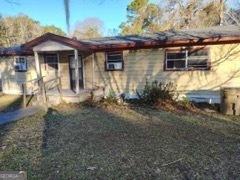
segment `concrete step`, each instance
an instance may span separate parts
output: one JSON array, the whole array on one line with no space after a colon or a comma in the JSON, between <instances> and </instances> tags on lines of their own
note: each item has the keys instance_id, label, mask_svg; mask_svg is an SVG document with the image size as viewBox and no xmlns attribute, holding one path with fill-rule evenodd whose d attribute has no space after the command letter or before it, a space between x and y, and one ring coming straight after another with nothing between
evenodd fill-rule
<instances>
[{"instance_id":1,"label":"concrete step","mask_svg":"<svg viewBox=\"0 0 240 180\"><path fill-rule=\"evenodd\" d=\"M90 98L91 98L91 92L82 92L81 94L77 95L64 95L63 94L62 99L60 95L47 95L48 103L52 105L57 105L61 103L61 102L70 103L78 103L83 102Z\"/></svg>"},{"instance_id":2,"label":"concrete step","mask_svg":"<svg viewBox=\"0 0 240 180\"><path fill-rule=\"evenodd\" d=\"M77 94L73 93L75 92L69 91L63 91L63 93L62 98L60 95L58 91L53 91L52 93L48 93L47 95L48 103L51 105L57 105L61 103L61 102L70 103L78 103L83 102L91 98L95 101L98 101L104 97L104 90L100 88L101 89L83 90L79 92L81 93Z\"/></svg>"}]
</instances>

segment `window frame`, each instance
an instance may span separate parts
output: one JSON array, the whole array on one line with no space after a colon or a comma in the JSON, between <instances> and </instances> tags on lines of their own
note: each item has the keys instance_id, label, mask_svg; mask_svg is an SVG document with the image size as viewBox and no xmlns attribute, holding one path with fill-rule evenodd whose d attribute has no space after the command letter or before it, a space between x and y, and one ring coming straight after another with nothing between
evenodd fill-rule
<instances>
[{"instance_id":1,"label":"window frame","mask_svg":"<svg viewBox=\"0 0 240 180\"><path fill-rule=\"evenodd\" d=\"M49 72L50 70L49 69L49 65L47 64L56 64L57 66L56 71L59 72L59 67L60 69L59 62L59 54L57 53L50 53L48 54L44 54L44 59L45 71ZM57 60L56 63L48 63L47 61L47 57L50 56L56 56Z\"/></svg>"},{"instance_id":2,"label":"window frame","mask_svg":"<svg viewBox=\"0 0 240 180\"><path fill-rule=\"evenodd\" d=\"M210 52L210 48L208 47L193 47L189 48L178 48L176 49L170 48L165 49L164 66L164 71L202 71L211 70ZM203 68L200 68L188 67L188 53L193 51L197 51L198 50L203 50L207 51L207 66ZM181 52L185 52L185 67L183 68L167 68L167 53L179 53Z\"/></svg>"},{"instance_id":3,"label":"window frame","mask_svg":"<svg viewBox=\"0 0 240 180\"><path fill-rule=\"evenodd\" d=\"M15 56L14 59L14 68L15 72L27 72L28 70L28 61L26 56ZM18 63L16 62L18 58L19 61L21 57L22 58L23 58L25 62L25 68L27 69L24 70L20 69L16 69L16 67ZM20 61L19 63L21 63Z\"/></svg>"},{"instance_id":4,"label":"window frame","mask_svg":"<svg viewBox=\"0 0 240 180\"><path fill-rule=\"evenodd\" d=\"M124 60L123 51L109 51L105 52L105 71L124 71ZM108 66L108 54L111 53L116 53L117 55L117 53L121 54L122 58L121 60L122 66L122 68L120 69L109 69Z\"/></svg>"}]
</instances>

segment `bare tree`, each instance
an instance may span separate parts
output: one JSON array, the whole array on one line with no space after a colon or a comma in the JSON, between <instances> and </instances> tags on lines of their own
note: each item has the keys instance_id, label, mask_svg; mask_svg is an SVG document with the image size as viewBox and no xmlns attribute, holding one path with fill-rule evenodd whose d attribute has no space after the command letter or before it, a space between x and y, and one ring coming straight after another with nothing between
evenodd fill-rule
<instances>
[{"instance_id":1,"label":"bare tree","mask_svg":"<svg viewBox=\"0 0 240 180\"><path fill-rule=\"evenodd\" d=\"M68 34L70 33L70 0L63 0L64 3L65 13L66 22ZM103 3L105 1L103 0L99 0L99 4Z\"/></svg>"},{"instance_id":2,"label":"bare tree","mask_svg":"<svg viewBox=\"0 0 240 180\"><path fill-rule=\"evenodd\" d=\"M104 25L103 21L95 17L89 17L82 21L78 22L77 23L75 27L73 32L73 36L78 37L76 38L83 39L94 38L101 37L103 33L103 29Z\"/></svg>"},{"instance_id":3,"label":"bare tree","mask_svg":"<svg viewBox=\"0 0 240 180\"><path fill-rule=\"evenodd\" d=\"M231 2L233 3L232 5L231 3L231 6L226 8L224 11L224 15L223 22L224 25L230 25L228 24L240 26L240 2L239 0L235 0ZM234 9L232 6L233 6L233 5L234 4Z\"/></svg>"}]
</instances>

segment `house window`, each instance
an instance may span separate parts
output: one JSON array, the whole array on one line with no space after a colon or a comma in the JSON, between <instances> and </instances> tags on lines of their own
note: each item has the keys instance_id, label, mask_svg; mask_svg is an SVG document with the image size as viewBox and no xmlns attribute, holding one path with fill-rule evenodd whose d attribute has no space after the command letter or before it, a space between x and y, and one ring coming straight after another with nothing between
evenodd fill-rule
<instances>
[{"instance_id":1,"label":"house window","mask_svg":"<svg viewBox=\"0 0 240 180\"><path fill-rule=\"evenodd\" d=\"M107 52L106 55L106 70L112 71L123 70L123 56L122 52Z\"/></svg>"},{"instance_id":2,"label":"house window","mask_svg":"<svg viewBox=\"0 0 240 180\"><path fill-rule=\"evenodd\" d=\"M58 58L57 54L52 54L48 55L45 55L45 69L48 71L57 71L58 69Z\"/></svg>"},{"instance_id":3,"label":"house window","mask_svg":"<svg viewBox=\"0 0 240 180\"><path fill-rule=\"evenodd\" d=\"M174 51L167 51L166 53L165 66L166 70L204 70L209 69L209 65L208 60L209 58L207 49L198 49L196 50L190 50Z\"/></svg>"},{"instance_id":4,"label":"house window","mask_svg":"<svg viewBox=\"0 0 240 180\"><path fill-rule=\"evenodd\" d=\"M27 70L27 58L25 57L16 57L15 60L15 65L14 63L15 68L15 72L26 72Z\"/></svg>"}]
</instances>

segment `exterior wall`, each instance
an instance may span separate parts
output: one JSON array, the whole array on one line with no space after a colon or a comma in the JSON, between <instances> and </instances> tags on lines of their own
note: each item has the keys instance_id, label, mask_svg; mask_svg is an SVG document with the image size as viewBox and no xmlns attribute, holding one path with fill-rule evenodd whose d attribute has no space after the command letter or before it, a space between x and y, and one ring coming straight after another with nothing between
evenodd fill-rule
<instances>
[{"instance_id":1,"label":"exterior wall","mask_svg":"<svg viewBox=\"0 0 240 180\"><path fill-rule=\"evenodd\" d=\"M123 54L124 58L124 71L105 71L105 52L100 52L93 54L82 54L84 68L83 73L85 89L91 89L97 87L106 87L106 95L112 90L119 94L125 92L131 97L135 95L137 90L142 90L147 79L150 82L155 80L164 82L171 81L177 85L177 90L180 94L184 94L193 99L200 100L211 100L218 103L220 99L219 90L222 87L240 87L240 44L231 44L227 45L215 45L209 46L210 52L211 70L179 71L164 71L164 67L165 49L159 49L124 50ZM28 72L15 72L14 67L14 62L15 56L9 57L0 57L0 69L3 87L3 92L9 94L17 94L21 93L21 82L29 81L37 78L36 77L35 62L33 56L28 56ZM63 89L70 89L70 80L68 56L74 52L69 50L70 51L62 51L58 52L59 56L59 74L61 77ZM46 80L53 78L58 74L50 74L46 71L44 61L43 54L40 54L40 58L42 73ZM36 87L33 83L29 83L27 89L30 93Z\"/></svg>"},{"instance_id":2,"label":"exterior wall","mask_svg":"<svg viewBox=\"0 0 240 180\"><path fill-rule=\"evenodd\" d=\"M71 54L73 54L73 51L72 53L68 51L63 51L65 52L59 52L59 56L60 60L59 65L60 68L59 71L61 78L62 84L62 88L65 89L70 89L71 85L70 87L70 80L69 63L69 57L67 57Z\"/></svg>"},{"instance_id":3,"label":"exterior wall","mask_svg":"<svg viewBox=\"0 0 240 180\"><path fill-rule=\"evenodd\" d=\"M124 51L124 71L105 71L105 52L100 52L95 54L94 63L94 84L105 87L107 92L112 89L116 93L121 93L125 92L129 95L134 95L136 90L142 90L145 84L146 80L151 81L155 80L164 82L171 81L177 85L177 90L180 94L184 94L193 99L206 101L219 102L220 98L219 91L220 87L233 87L240 86L240 44L231 44L227 45L215 45L209 46L210 52L211 70L180 71L164 71L164 67L165 49L148 49Z\"/></svg>"},{"instance_id":4,"label":"exterior wall","mask_svg":"<svg viewBox=\"0 0 240 180\"><path fill-rule=\"evenodd\" d=\"M27 84L27 93L30 94L36 90L38 86L36 81L30 81L33 80L37 78L37 73L36 73L34 56L27 56L28 70L27 72L15 72L14 65L15 56L8 56L6 57L0 57L0 68L2 83L2 89L3 93L8 94L21 94L22 92L22 86L21 88L22 83L29 81ZM44 56L43 54L39 54L39 58L41 65L41 69L44 80L54 79L59 73L61 76L62 84L63 89L70 89L70 79L69 70L68 55L73 54L71 51L61 51L63 52L59 52L59 72L58 74L49 73L46 69L45 67L44 60Z\"/></svg>"},{"instance_id":5,"label":"exterior wall","mask_svg":"<svg viewBox=\"0 0 240 180\"><path fill-rule=\"evenodd\" d=\"M84 71L83 69L84 84L84 88L87 89L91 89L95 88L94 84L93 83L93 71L92 71L94 67L93 66L94 62L93 64L94 56L93 54L84 54L83 57L83 65Z\"/></svg>"},{"instance_id":6,"label":"exterior wall","mask_svg":"<svg viewBox=\"0 0 240 180\"><path fill-rule=\"evenodd\" d=\"M32 56L27 56L28 70L27 72L15 72L14 65L15 56L8 56L6 57L0 57L0 69L2 80L2 89L3 93L10 94L20 94L22 91L21 84L24 82L29 81L33 79L36 79L36 73L34 57ZM32 82L27 84L27 89L29 93L35 90L36 84Z\"/></svg>"},{"instance_id":7,"label":"exterior wall","mask_svg":"<svg viewBox=\"0 0 240 180\"><path fill-rule=\"evenodd\" d=\"M73 52L71 51L58 51L60 52L55 52L57 53L59 58L59 62L58 66L59 68L57 73L50 72L46 69L44 61L44 53L40 54L39 57L39 58L41 65L42 76L43 76L45 81L56 78L58 76L62 77L61 78L62 84L62 88L65 89L70 89L70 78L69 67L69 63L68 56L73 54ZM53 53L52 51L51 53ZM45 53L46 55L46 52Z\"/></svg>"}]
</instances>

